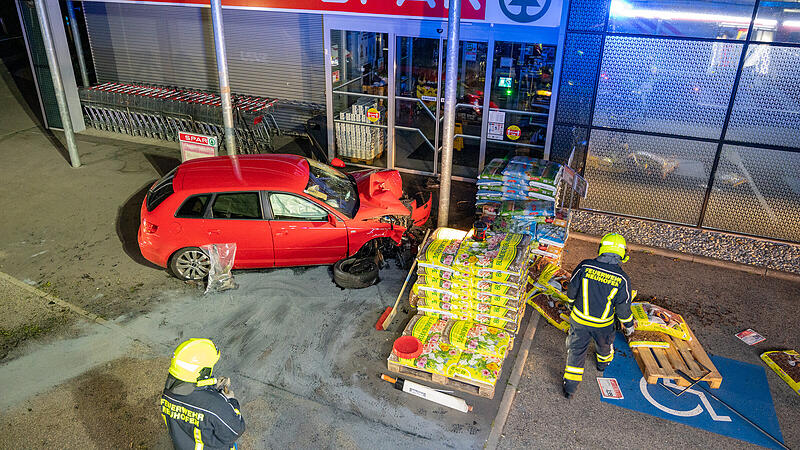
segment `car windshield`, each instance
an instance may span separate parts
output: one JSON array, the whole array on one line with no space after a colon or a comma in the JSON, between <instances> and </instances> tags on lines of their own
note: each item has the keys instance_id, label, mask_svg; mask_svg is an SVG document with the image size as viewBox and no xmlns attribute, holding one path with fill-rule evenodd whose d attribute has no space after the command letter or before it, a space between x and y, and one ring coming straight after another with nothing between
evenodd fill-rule
<instances>
[{"instance_id":1,"label":"car windshield","mask_svg":"<svg viewBox=\"0 0 800 450\"><path fill-rule=\"evenodd\" d=\"M353 178L331 167L310 159L307 159L309 166L309 182L304 192L320 200L344 214L349 218L353 218L358 210L359 202L356 184Z\"/></svg>"}]
</instances>

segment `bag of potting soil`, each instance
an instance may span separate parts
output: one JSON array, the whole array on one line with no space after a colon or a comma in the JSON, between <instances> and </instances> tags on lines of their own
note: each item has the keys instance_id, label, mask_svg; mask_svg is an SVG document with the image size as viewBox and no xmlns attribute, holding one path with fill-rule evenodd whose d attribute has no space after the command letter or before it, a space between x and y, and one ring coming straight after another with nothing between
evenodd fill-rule
<instances>
[{"instance_id":1,"label":"bag of potting soil","mask_svg":"<svg viewBox=\"0 0 800 450\"><path fill-rule=\"evenodd\" d=\"M483 279L458 274L453 276L450 280L431 277L429 276L419 276L414 286L419 290L429 290L441 292L474 297L481 293L496 297L503 297L511 299L519 298L523 290L518 286L510 286L501 284L493 283Z\"/></svg>"},{"instance_id":2,"label":"bag of potting soil","mask_svg":"<svg viewBox=\"0 0 800 450\"><path fill-rule=\"evenodd\" d=\"M567 228L547 223L541 223L536 228L536 234L535 238L539 243L559 247L564 247L568 235Z\"/></svg>"},{"instance_id":3,"label":"bag of potting soil","mask_svg":"<svg viewBox=\"0 0 800 450\"><path fill-rule=\"evenodd\" d=\"M453 317L465 320L473 320L479 317L488 322L491 321L500 324L502 328L506 328L505 322L509 322L516 323L518 318L517 311L498 306L483 303L455 302L445 302L429 298L419 298L417 301L417 307L418 311L426 314L431 313L449 315Z\"/></svg>"},{"instance_id":4,"label":"bag of potting soil","mask_svg":"<svg viewBox=\"0 0 800 450\"><path fill-rule=\"evenodd\" d=\"M506 331L501 329L472 322L463 320L450 320L443 333L446 337L448 343L455 346L460 349L470 351L489 356L493 356L501 358L505 358L508 350L512 343L512 335Z\"/></svg>"},{"instance_id":5,"label":"bag of potting soil","mask_svg":"<svg viewBox=\"0 0 800 450\"><path fill-rule=\"evenodd\" d=\"M450 377L454 375L461 351L453 346L447 344L443 333L447 325L447 320L440 320L432 317L416 314L410 321L404 330L402 335L412 335L421 341L423 345L422 353L412 361L402 361L392 351L389 356L388 361L423 371Z\"/></svg>"},{"instance_id":6,"label":"bag of potting soil","mask_svg":"<svg viewBox=\"0 0 800 450\"><path fill-rule=\"evenodd\" d=\"M494 190L480 189L477 191L476 198L477 199L501 200L503 197L502 187L498 190Z\"/></svg>"},{"instance_id":7,"label":"bag of potting soil","mask_svg":"<svg viewBox=\"0 0 800 450\"><path fill-rule=\"evenodd\" d=\"M463 273L477 274L481 271L489 271L517 275L521 275L527 264L530 241L530 237L517 234L487 234L486 241L463 240L453 265L459 271Z\"/></svg>"},{"instance_id":8,"label":"bag of potting soil","mask_svg":"<svg viewBox=\"0 0 800 450\"><path fill-rule=\"evenodd\" d=\"M478 189L501 190L503 182L498 180L485 180L479 179L476 183Z\"/></svg>"},{"instance_id":9,"label":"bag of potting soil","mask_svg":"<svg viewBox=\"0 0 800 450\"><path fill-rule=\"evenodd\" d=\"M533 200L537 199L541 200L555 202L555 194L544 193L514 186L504 184L502 188L503 200Z\"/></svg>"},{"instance_id":10,"label":"bag of potting soil","mask_svg":"<svg viewBox=\"0 0 800 450\"><path fill-rule=\"evenodd\" d=\"M546 189L549 187L554 189L560 179L561 171L561 165L553 162L524 156L516 156L510 160L503 172L504 178L510 178L523 179L526 185L541 187Z\"/></svg>"},{"instance_id":11,"label":"bag of potting soil","mask_svg":"<svg viewBox=\"0 0 800 450\"><path fill-rule=\"evenodd\" d=\"M479 176L479 180L486 180L503 181L503 171L508 163L508 160L502 159L492 159L484 168L484 169Z\"/></svg>"},{"instance_id":12,"label":"bag of potting soil","mask_svg":"<svg viewBox=\"0 0 800 450\"><path fill-rule=\"evenodd\" d=\"M787 383L793 391L800 395L800 355L797 351L791 350L786 350L782 351L769 351L762 354L761 359Z\"/></svg>"},{"instance_id":13,"label":"bag of potting soil","mask_svg":"<svg viewBox=\"0 0 800 450\"><path fill-rule=\"evenodd\" d=\"M452 268L447 268L419 266L417 270L417 275L428 275L432 277L448 280L458 277L464 277L477 278L489 281L493 283L503 284L509 286L518 286L525 281L523 276L485 270L481 270L474 274L469 274L463 273Z\"/></svg>"},{"instance_id":14,"label":"bag of potting soil","mask_svg":"<svg viewBox=\"0 0 800 450\"><path fill-rule=\"evenodd\" d=\"M529 272L528 285L528 290L537 289L565 303L570 303L566 294L570 282L571 274L558 266L543 259L537 259ZM538 272L538 277L534 278L532 275Z\"/></svg>"},{"instance_id":15,"label":"bag of potting soil","mask_svg":"<svg viewBox=\"0 0 800 450\"><path fill-rule=\"evenodd\" d=\"M494 296L481 293L474 295L461 295L430 290L420 290L418 286L413 285L411 291L415 297L429 299L434 301L451 303L460 305L464 308L479 310L484 305L501 307L513 310L519 310L522 302L519 298L513 298Z\"/></svg>"},{"instance_id":16,"label":"bag of potting soil","mask_svg":"<svg viewBox=\"0 0 800 450\"><path fill-rule=\"evenodd\" d=\"M560 260L561 256L563 252L563 247L553 245L535 241L531 247L531 253L535 255L539 255L556 261Z\"/></svg>"},{"instance_id":17,"label":"bag of potting soil","mask_svg":"<svg viewBox=\"0 0 800 450\"><path fill-rule=\"evenodd\" d=\"M631 306L631 310L636 321L635 330L663 332L677 338L687 341L691 340L691 336L685 321L681 315L675 313L653 304L644 302L634 302Z\"/></svg>"},{"instance_id":18,"label":"bag of potting soil","mask_svg":"<svg viewBox=\"0 0 800 450\"><path fill-rule=\"evenodd\" d=\"M569 310L561 301L543 293L539 290L533 289L527 298L527 304L531 306L543 317L551 324L562 331L568 331L570 327L569 316Z\"/></svg>"},{"instance_id":19,"label":"bag of potting soil","mask_svg":"<svg viewBox=\"0 0 800 450\"><path fill-rule=\"evenodd\" d=\"M647 331L636 329L631 335L626 337L630 348L670 348L670 342L668 337L665 333L653 331Z\"/></svg>"},{"instance_id":20,"label":"bag of potting soil","mask_svg":"<svg viewBox=\"0 0 800 450\"><path fill-rule=\"evenodd\" d=\"M447 269L452 269L452 267L461 244L461 239L428 239L422 246L418 253L417 262L420 267L427 267Z\"/></svg>"},{"instance_id":21,"label":"bag of potting soil","mask_svg":"<svg viewBox=\"0 0 800 450\"><path fill-rule=\"evenodd\" d=\"M477 382L483 383L494 386L501 375L503 359L501 358L483 355L474 352L462 351L455 371L455 375Z\"/></svg>"},{"instance_id":22,"label":"bag of potting soil","mask_svg":"<svg viewBox=\"0 0 800 450\"><path fill-rule=\"evenodd\" d=\"M550 201L534 200L529 200L515 201L503 201L499 213L502 216L510 216L514 217L519 216L531 217L534 216L555 216L555 203Z\"/></svg>"}]
</instances>

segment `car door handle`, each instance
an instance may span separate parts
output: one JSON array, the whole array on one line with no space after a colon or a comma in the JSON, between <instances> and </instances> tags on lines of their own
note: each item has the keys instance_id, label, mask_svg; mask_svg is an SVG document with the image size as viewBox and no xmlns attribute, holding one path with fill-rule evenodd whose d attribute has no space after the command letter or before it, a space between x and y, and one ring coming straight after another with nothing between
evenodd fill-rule
<instances>
[{"instance_id":1,"label":"car door handle","mask_svg":"<svg viewBox=\"0 0 800 450\"><path fill-rule=\"evenodd\" d=\"M281 236L288 235L288 231L277 231L275 234L275 236Z\"/></svg>"},{"instance_id":2,"label":"car door handle","mask_svg":"<svg viewBox=\"0 0 800 450\"><path fill-rule=\"evenodd\" d=\"M219 229L215 230L208 230L208 234L211 236L213 235L217 235L221 234L221 230L217 230Z\"/></svg>"}]
</instances>

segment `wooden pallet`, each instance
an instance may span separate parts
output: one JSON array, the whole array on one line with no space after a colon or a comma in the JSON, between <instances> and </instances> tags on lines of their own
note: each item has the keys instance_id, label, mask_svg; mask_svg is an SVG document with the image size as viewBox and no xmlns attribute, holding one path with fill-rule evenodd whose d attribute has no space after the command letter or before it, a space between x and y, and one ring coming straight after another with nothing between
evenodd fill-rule
<instances>
[{"instance_id":1,"label":"wooden pallet","mask_svg":"<svg viewBox=\"0 0 800 450\"><path fill-rule=\"evenodd\" d=\"M495 387L491 385L478 382L461 377L457 375L452 378L441 375L423 371L388 361L387 364L388 370L397 374L405 378L410 378L429 383L433 383L445 386L450 389L490 399L494 397Z\"/></svg>"},{"instance_id":2,"label":"wooden pallet","mask_svg":"<svg viewBox=\"0 0 800 450\"><path fill-rule=\"evenodd\" d=\"M722 382L722 376L712 362L692 331L688 330L692 338L689 342L670 336L666 336L670 343L670 348L647 348L641 347L632 349L635 358L648 384L654 384L660 379L669 379L674 380L678 386L688 386L692 385L675 371L680 370L694 379L701 379L709 383L711 388L718 389ZM709 370L704 370L700 364Z\"/></svg>"},{"instance_id":3,"label":"wooden pallet","mask_svg":"<svg viewBox=\"0 0 800 450\"><path fill-rule=\"evenodd\" d=\"M352 157L348 156L344 157L349 159L351 163L356 163L368 165L373 165L376 160L380 159L383 155L383 151L382 151L376 155L372 158L368 159Z\"/></svg>"}]
</instances>

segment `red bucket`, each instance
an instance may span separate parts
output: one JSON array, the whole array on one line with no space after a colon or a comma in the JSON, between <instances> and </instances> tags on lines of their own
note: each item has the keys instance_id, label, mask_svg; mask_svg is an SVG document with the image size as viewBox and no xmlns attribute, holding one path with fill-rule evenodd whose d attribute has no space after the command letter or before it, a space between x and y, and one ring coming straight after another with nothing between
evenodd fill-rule
<instances>
[{"instance_id":1,"label":"red bucket","mask_svg":"<svg viewBox=\"0 0 800 450\"><path fill-rule=\"evenodd\" d=\"M413 336L402 336L394 341L393 347L393 351L398 358L403 359L413 359L418 357L422 352L422 344L420 340Z\"/></svg>"}]
</instances>

